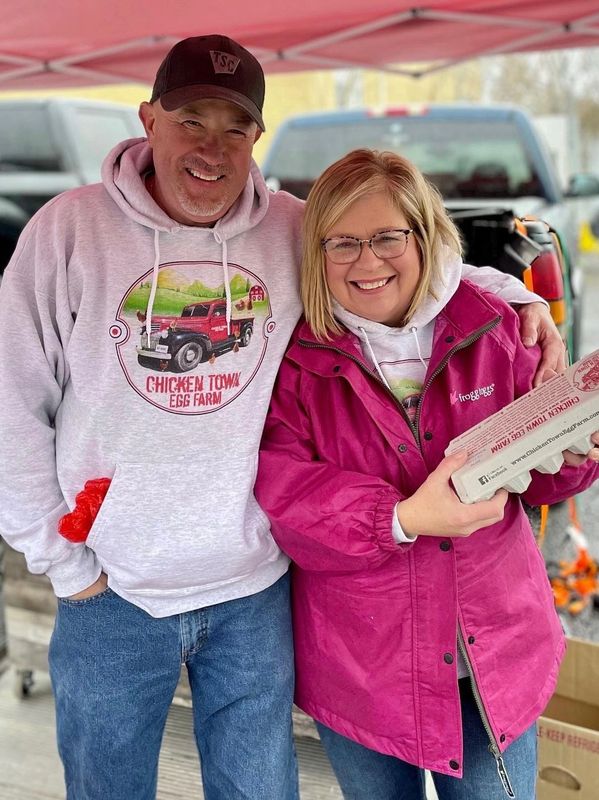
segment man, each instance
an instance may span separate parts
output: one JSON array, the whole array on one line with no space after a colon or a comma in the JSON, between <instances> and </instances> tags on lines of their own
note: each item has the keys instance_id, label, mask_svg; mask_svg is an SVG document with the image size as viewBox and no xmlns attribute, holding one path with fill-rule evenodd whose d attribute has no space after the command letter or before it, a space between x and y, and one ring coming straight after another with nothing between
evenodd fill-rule
<instances>
[{"instance_id":1,"label":"man","mask_svg":"<svg viewBox=\"0 0 599 800\"><path fill-rule=\"evenodd\" d=\"M193 698L194 724L207 800L284 800L297 797L297 778L291 731L293 668L286 559L270 537L268 521L252 496L259 441L277 368L300 313L297 283L302 202L284 193L271 195L250 155L263 129L264 76L251 53L222 35L189 38L174 46L159 69L150 101L139 108L148 139L124 142L113 150L103 166L103 183L74 190L51 201L27 226L3 281L0 326L0 407L5 417L0 446L0 528L14 547L25 553L31 571L47 574L60 601L50 652L50 668L56 700L58 738L69 800L147 800L155 796L158 751L181 663L187 666ZM110 487L84 542L73 543L56 532L72 535L61 521L88 480L110 477ZM510 302L535 300L516 281L493 272L475 271L471 276L499 289ZM534 340L545 308L534 305L524 312L524 334ZM561 349L549 324L539 334L548 338L551 367ZM84 510L93 500L91 489L77 505Z\"/></svg>"}]
</instances>

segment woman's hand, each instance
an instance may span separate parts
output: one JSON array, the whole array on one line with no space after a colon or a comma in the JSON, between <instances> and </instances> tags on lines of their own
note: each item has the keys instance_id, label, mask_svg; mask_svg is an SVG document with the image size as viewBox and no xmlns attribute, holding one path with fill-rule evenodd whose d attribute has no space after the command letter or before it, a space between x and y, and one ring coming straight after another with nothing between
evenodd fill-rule
<instances>
[{"instance_id":1,"label":"woman's hand","mask_svg":"<svg viewBox=\"0 0 599 800\"><path fill-rule=\"evenodd\" d=\"M464 452L447 455L413 495L397 505L397 516L404 533L411 537L418 535L458 537L465 537L477 530L500 521L503 517L504 509L509 493L503 489L498 490L492 499L471 504L462 504L449 482L450 476L466 462L467 454Z\"/></svg>"},{"instance_id":2,"label":"woman's hand","mask_svg":"<svg viewBox=\"0 0 599 800\"><path fill-rule=\"evenodd\" d=\"M538 343L543 353L534 378L533 386L537 386L547 379L546 372L562 372L566 367L566 352L564 343L546 305L540 302L534 302L529 304L521 305L517 310L520 321L520 333L522 341L525 347L531 347Z\"/></svg>"},{"instance_id":3,"label":"woman's hand","mask_svg":"<svg viewBox=\"0 0 599 800\"><path fill-rule=\"evenodd\" d=\"M563 451L563 455L565 463L572 466L578 466L585 462L588 459L599 463L599 431L597 431L591 435L592 448L584 455L576 454L568 450Z\"/></svg>"}]
</instances>

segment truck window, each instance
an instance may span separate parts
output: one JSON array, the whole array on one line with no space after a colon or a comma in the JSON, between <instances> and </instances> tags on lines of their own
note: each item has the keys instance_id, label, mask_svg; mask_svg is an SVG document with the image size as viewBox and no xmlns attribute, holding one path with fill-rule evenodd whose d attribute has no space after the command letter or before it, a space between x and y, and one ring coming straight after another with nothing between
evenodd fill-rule
<instances>
[{"instance_id":1,"label":"truck window","mask_svg":"<svg viewBox=\"0 0 599 800\"><path fill-rule=\"evenodd\" d=\"M3 117L10 119L10 124L0 125L0 172L27 171L57 172L63 170L60 150L53 140L52 131L47 108L42 106L23 106L15 105L2 108Z\"/></svg>"},{"instance_id":2,"label":"truck window","mask_svg":"<svg viewBox=\"0 0 599 800\"><path fill-rule=\"evenodd\" d=\"M185 307L180 315L183 317L207 317L209 310L209 306L204 304L198 304Z\"/></svg>"},{"instance_id":3,"label":"truck window","mask_svg":"<svg viewBox=\"0 0 599 800\"><path fill-rule=\"evenodd\" d=\"M361 147L396 151L413 161L439 189L445 199L470 198L506 198L541 194L541 184L532 167L526 146L516 125L508 120L479 120L474 118L448 119L423 115L421 116L377 117L291 126L281 135L265 169L266 175L276 177L284 189L286 181L300 185L314 180L327 166L350 150Z\"/></svg>"}]
</instances>

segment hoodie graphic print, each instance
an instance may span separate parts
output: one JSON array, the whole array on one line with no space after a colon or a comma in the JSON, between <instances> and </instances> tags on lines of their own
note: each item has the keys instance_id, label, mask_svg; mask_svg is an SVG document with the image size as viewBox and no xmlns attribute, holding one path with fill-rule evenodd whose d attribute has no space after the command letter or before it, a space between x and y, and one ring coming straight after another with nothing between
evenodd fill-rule
<instances>
[{"instance_id":1,"label":"hoodie graphic print","mask_svg":"<svg viewBox=\"0 0 599 800\"><path fill-rule=\"evenodd\" d=\"M128 291L118 309L109 333L115 344L119 361L130 385L145 399L157 408L179 414L204 414L213 412L234 400L256 375L267 351L268 335L275 328L267 287L257 275L237 264L227 264L231 310L227 311L227 292L224 285L223 266L219 261L160 263L156 286L151 323L147 319L148 300L152 285L152 270L148 270Z\"/></svg>"},{"instance_id":2,"label":"hoodie graphic print","mask_svg":"<svg viewBox=\"0 0 599 800\"><path fill-rule=\"evenodd\" d=\"M164 616L252 594L274 583L289 564L272 539L268 521L253 496L259 442L277 370L300 313L298 274L302 202L285 193L270 194L255 164L239 200L212 228L186 227L169 218L146 191L143 178L152 168L151 151L145 140L131 140L116 147L104 162L103 183L74 190L52 200L27 226L0 288L0 356L5 378L0 384L0 529L10 544L25 554L31 572L47 574L58 597L69 596L88 587L104 571L111 589L154 616ZM110 486L85 543L76 545L57 534L57 521L74 508L76 495L89 479L110 478Z\"/></svg>"}]
</instances>

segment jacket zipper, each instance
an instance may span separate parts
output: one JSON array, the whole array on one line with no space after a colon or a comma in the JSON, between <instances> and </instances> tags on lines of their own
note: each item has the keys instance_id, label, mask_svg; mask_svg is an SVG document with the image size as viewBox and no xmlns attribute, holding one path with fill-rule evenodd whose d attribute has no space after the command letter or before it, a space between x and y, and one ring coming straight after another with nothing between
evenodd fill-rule
<instances>
[{"instance_id":1,"label":"jacket zipper","mask_svg":"<svg viewBox=\"0 0 599 800\"><path fill-rule=\"evenodd\" d=\"M494 736L485 710L464 643L461 629L458 623L458 646L468 670L475 702L484 728L489 739L488 749L495 759L498 774L505 792L509 798L516 798L497 742ZM423 388L418 406L415 422L418 447L420 447L419 426L422 398L436 376L440 373L454 353L470 345L499 324L501 317L497 317L492 321L477 331L449 351L431 375Z\"/></svg>"},{"instance_id":2,"label":"jacket zipper","mask_svg":"<svg viewBox=\"0 0 599 800\"><path fill-rule=\"evenodd\" d=\"M505 792L510 799L516 797L507 772L497 741L494 736L478 689L469 657L466 650L461 629L458 623L458 646L468 670L474 699L484 727L490 742L488 748L495 759L498 774Z\"/></svg>"},{"instance_id":3,"label":"jacket zipper","mask_svg":"<svg viewBox=\"0 0 599 800\"><path fill-rule=\"evenodd\" d=\"M501 320L501 316L497 316L494 320L476 331L464 340L449 350L430 376L428 380L423 387L418 404L414 425L416 438L419 448L421 447L419 431L419 424L424 395L434 380L445 367L450 359L455 353L476 341L489 331L498 325Z\"/></svg>"}]
</instances>

